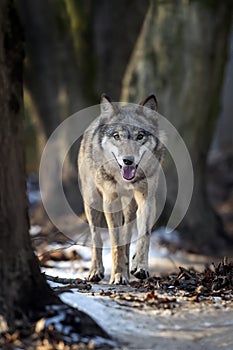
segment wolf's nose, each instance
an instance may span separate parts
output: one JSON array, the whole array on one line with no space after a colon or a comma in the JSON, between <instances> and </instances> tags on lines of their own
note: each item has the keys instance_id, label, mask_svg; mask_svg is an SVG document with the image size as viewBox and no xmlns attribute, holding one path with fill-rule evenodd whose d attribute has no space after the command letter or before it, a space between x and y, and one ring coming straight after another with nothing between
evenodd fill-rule
<instances>
[{"instance_id":1,"label":"wolf's nose","mask_svg":"<svg viewBox=\"0 0 233 350\"><path fill-rule=\"evenodd\" d=\"M125 165L132 165L134 161L134 157L129 156L124 158L123 157L123 161Z\"/></svg>"}]
</instances>

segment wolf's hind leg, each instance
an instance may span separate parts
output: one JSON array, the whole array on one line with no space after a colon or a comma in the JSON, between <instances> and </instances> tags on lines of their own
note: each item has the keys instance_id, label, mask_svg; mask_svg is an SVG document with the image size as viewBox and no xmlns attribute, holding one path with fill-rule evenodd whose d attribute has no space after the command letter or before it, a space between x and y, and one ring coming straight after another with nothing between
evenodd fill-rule
<instances>
[{"instance_id":1,"label":"wolf's hind leg","mask_svg":"<svg viewBox=\"0 0 233 350\"><path fill-rule=\"evenodd\" d=\"M88 280L92 282L99 282L100 280L104 278L104 268L102 258L102 248L103 244L100 231L101 223L101 219L103 215L102 213L85 205L85 211L89 225L92 237L92 255L91 268L90 268Z\"/></svg>"}]
</instances>

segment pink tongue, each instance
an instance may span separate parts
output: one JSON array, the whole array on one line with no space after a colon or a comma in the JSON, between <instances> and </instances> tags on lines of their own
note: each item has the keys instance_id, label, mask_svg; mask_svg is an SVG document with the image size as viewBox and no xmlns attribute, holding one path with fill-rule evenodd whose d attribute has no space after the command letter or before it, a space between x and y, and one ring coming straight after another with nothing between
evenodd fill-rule
<instances>
[{"instance_id":1,"label":"pink tongue","mask_svg":"<svg viewBox=\"0 0 233 350\"><path fill-rule=\"evenodd\" d=\"M126 180L130 180L134 178L135 177L136 169L135 165L125 165L123 166L122 167L122 174L123 178L128 179Z\"/></svg>"}]
</instances>

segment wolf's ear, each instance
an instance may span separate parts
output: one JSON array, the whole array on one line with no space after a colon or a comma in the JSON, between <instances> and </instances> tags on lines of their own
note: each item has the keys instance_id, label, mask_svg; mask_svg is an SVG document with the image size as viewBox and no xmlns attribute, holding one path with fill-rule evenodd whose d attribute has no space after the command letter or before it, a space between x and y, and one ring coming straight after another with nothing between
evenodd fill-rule
<instances>
[{"instance_id":1,"label":"wolf's ear","mask_svg":"<svg viewBox=\"0 0 233 350\"><path fill-rule=\"evenodd\" d=\"M148 108L152 110L157 111L158 109L158 103L155 95L154 94L150 94L147 98L140 103L140 105Z\"/></svg>"},{"instance_id":2,"label":"wolf's ear","mask_svg":"<svg viewBox=\"0 0 233 350\"><path fill-rule=\"evenodd\" d=\"M105 113L109 114L110 112L110 114L114 113L116 108L115 107L113 103L112 102L111 98L104 93L101 95L100 106L102 115L103 114L107 114Z\"/></svg>"}]
</instances>

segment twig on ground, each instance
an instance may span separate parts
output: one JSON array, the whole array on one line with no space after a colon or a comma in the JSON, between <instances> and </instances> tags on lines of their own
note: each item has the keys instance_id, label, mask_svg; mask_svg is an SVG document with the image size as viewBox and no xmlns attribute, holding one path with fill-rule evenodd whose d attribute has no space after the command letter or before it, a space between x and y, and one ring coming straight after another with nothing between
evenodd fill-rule
<instances>
[{"instance_id":1,"label":"twig on ground","mask_svg":"<svg viewBox=\"0 0 233 350\"><path fill-rule=\"evenodd\" d=\"M73 288L78 288L76 289L82 290L86 289L89 290L92 288L91 284L89 284L84 280L78 278L76 279L68 278L64 278L56 277L45 274L44 274L47 280L57 283L58 283L66 285L64 288L68 288L66 290ZM57 289L61 290L62 287L58 287Z\"/></svg>"}]
</instances>

